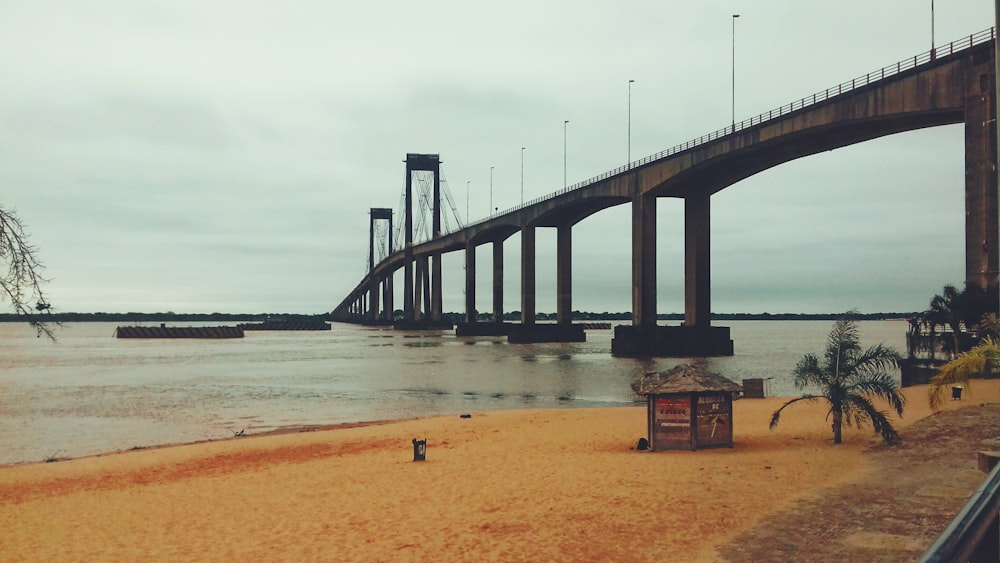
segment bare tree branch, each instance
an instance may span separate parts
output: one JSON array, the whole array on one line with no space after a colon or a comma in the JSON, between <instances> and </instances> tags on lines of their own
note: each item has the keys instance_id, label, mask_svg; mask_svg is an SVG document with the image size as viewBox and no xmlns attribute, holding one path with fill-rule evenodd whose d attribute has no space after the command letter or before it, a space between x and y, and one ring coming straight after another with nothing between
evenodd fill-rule
<instances>
[{"instance_id":1,"label":"bare tree branch","mask_svg":"<svg viewBox=\"0 0 1000 563\"><path fill-rule=\"evenodd\" d=\"M52 323L44 318L51 313L51 306L45 296L41 286L49 281L40 274L45 268L36 256L37 248L29 243L23 224L13 209L8 210L0 206L0 267L7 271L0 271L0 301L9 301L16 314L25 316L27 321L36 331L39 337L43 335L54 341L55 337L52 328Z\"/></svg>"}]
</instances>

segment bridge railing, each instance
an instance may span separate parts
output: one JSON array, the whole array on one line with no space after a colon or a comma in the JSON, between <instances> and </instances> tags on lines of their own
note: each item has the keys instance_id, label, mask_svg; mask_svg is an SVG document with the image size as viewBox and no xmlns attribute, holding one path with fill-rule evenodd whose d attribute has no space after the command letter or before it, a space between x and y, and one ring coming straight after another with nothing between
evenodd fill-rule
<instances>
[{"instance_id":1,"label":"bridge railing","mask_svg":"<svg viewBox=\"0 0 1000 563\"><path fill-rule=\"evenodd\" d=\"M485 222L497 216L513 212L624 173L636 168L710 142L802 109L934 61L939 57L953 54L994 39L994 28L987 29L895 63L784 105L699 137L638 160L559 190L493 214L469 225Z\"/></svg>"}]
</instances>

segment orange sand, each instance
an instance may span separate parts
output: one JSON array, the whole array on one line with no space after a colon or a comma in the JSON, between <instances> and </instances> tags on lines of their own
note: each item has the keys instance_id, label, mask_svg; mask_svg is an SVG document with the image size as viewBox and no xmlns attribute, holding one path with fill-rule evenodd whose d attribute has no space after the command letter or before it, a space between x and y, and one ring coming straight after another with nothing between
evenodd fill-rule
<instances>
[{"instance_id":1,"label":"orange sand","mask_svg":"<svg viewBox=\"0 0 1000 563\"><path fill-rule=\"evenodd\" d=\"M715 560L715 548L769 513L822 488L857 478L865 469L864 449L877 442L870 428L845 430L845 445L833 447L823 404L800 403L787 409L777 430L768 430L769 415L784 399L772 398L734 402L735 449L647 453L632 450L645 431L645 407L474 413L470 420L452 416L353 428L246 438L137 451L51 463L0 467L0 559L6 560L537 560ZM1000 400L1000 380L976 382L961 402L947 402L946 408ZM929 413L923 387L906 389L909 404L900 429ZM411 438L428 439L427 462L412 462Z\"/></svg>"}]
</instances>

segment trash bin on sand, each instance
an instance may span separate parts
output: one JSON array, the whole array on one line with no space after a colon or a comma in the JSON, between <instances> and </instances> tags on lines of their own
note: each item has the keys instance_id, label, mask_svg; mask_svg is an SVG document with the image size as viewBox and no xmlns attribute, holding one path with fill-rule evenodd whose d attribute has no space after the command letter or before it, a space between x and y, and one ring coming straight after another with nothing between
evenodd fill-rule
<instances>
[{"instance_id":1,"label":"trash bin on sand","mask_svg":"<svg viewBox=\"0 0 1000 563\"><path fill-rule=\"evenodd\" d=\"M961 400L963 390L963 386L952 386L952 400Z\"/></svg>"},{"instance_id":2,"label":"trash bin on sand","mask_svg":"<svg viewBox=\"0 0 1000 563\"><path fill-rule=\"evenodd\" d=\"M413 447L413 461L424 461L426 458L426 439L420 440L412 439Z\"/></svg>"}]
</instances>

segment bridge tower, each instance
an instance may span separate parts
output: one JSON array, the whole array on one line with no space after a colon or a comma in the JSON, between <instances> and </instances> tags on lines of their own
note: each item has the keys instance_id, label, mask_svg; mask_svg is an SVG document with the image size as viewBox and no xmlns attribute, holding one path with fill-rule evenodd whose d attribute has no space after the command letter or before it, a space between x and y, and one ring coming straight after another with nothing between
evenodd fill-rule
<instances>
[{"instance_id":1,"label":"bridge tower","mask_svg":"<svg viewBox=\"0 0 1000 563\"><path fill-rule=\"evenodd\" d=\"M392 208L370 208L370 215L369 276L369 306L367 322L373 324L391 324L393 319L393 305L392 272L388 273L382 280L375 276L376 258L375 254L376 244L376 226L378 222L387 222L385 242L387 246L385 250L385 256L391 255L393 251L392 244ZM384 310L379 311L380 295L381 288L381 301Z\"/></svg>"},{"instance_id":2,"label":"bridge tower","mask_svg":"<svg viewBox=\"0 0 1000 563\"><path fill-rule=\"evenodd\" d=\"M451 328L450 323L444 324L442 318L442 286L441 277L442 265L440 252L415 257L413 250L414 241L413 200L412 180L414 172L431 172L433 176L433 192L431 205L432 219L432 239L441 236L441 204L440 161L438 154L425 154L407 153L406 160L404 207L404 317L401 323L396 324L400 328L436 328L440 326Z\"/></svg>"}]
</instances>

